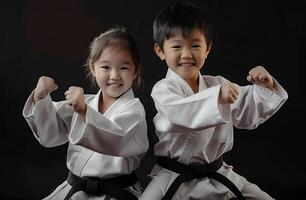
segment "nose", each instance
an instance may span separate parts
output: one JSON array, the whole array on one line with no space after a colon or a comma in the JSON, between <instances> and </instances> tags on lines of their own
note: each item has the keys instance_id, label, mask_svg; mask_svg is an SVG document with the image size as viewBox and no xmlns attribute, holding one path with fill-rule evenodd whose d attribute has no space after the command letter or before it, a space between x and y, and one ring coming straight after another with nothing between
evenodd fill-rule
<instances>
[{"instance_id":1,"label":"nose","mask_svg":"<svg viewBox=\"0 0 306 200\"><path fill-rule=\"evenodd\" d=\"M192 57L192 54L190 49L188 48L184 48L183 47L181 56L183 59L187 59Z\"/></svg>"},{"instance_id":2,"label":"nose","mask_svg":"<svg viewBox=\"0 0 306 200\"><path fill-rule=\"evenodd\" d=\"M118 71L119 70L114 69L112 71L111 69L110 78L112 80L119 80L120 79L120 75Z\"/></svg>"}]
</instances>

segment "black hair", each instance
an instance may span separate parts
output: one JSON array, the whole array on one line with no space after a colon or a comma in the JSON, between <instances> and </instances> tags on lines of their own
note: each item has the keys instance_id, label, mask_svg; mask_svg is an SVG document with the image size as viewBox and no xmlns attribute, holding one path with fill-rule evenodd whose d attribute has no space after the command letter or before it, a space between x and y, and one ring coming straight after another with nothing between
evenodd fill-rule
<instances>
[{"instance_id":1,"label":"black hair","mask_svg":"<svg viewBox=\"0 0 306 200\"><path fill-rule=\"evenodd\" d=\"M172 36L174 32L178 30L182 31L183 37L187 37L195 28L199 28L203 33L208 47L211 45L213 36L212 24L210 20L208 15L204 11L204 10L197 6L189 2L176 2L169 5L161 10L157 15L154 21L153 26L153 34L154 42L158 44L160 48L164 49L163 48L164 41Z\"/></svg>"}]
</instances>

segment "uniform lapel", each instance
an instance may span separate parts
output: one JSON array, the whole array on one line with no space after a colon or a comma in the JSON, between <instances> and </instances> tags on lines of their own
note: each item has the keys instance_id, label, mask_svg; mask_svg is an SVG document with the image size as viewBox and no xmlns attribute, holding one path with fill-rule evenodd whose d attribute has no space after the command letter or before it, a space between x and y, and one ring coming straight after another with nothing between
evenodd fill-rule
<instances>
[{"instance_id":1,"label":"uniform lapel","mask_svg":"<svg viewBox=\"0 0 306 200\"><path fill-rule=\"evenodd\" d=\"M130 89L127 91L118 98L103 114L106 117L111 117L124 103L134 98L134 94L132 89ZM93 101L87 103L95 110L98 111L99 103L99 99L102 98L101 89L97 94L93 100Z\"/></svg>"}]
</instances>

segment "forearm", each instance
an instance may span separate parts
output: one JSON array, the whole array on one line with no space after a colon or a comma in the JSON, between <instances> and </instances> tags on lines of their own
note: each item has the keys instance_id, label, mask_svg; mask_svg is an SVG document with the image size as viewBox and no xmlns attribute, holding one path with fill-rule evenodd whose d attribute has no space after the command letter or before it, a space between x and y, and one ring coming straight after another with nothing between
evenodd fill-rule
<instances>
[{"instance_id":1,"label":"forearm","mask_svg":"<svg viewBox=\"0 0 306 200\"><path fill-rule=\"evenodd\" d=\"M64 143L68 140L67 136L68 128L63 121L59 116L55 108L49 95L43 99L34 104L33 99L33 92L29 97L24 107L23 111L23 115L28 123L32 131L37 139L43 146L50 147L59 145Z\"/></svg>"}]
</instances>

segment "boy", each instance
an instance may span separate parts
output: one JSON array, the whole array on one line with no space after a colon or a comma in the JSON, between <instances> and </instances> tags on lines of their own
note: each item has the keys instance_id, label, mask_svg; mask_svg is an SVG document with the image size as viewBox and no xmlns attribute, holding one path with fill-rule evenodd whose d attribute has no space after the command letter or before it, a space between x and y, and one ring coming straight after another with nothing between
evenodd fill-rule
<instances>
[{"instance_id":1,"label":"boy","mask_svg":"<svg viewBox=\"0 0 306 200\"><path fill-rule=\"evenodd\" d=\"M158 165L154 166L152 173L153 178L140 199L146 200L173 199L229 199L235 197L239 199L273 199L268 194L233 171L232 167L223 162L222 155L231 150L233 143L233 126L244 129L253 129L273 115L284 103L288 97L286 92L274 78L266 71L264 67L258 66L250 70L247 80L255 84L241 87L220 76L201 76L200 71L211 48L212 42L212 29L207 17L201 9L190 3L177 2L160 11L155 20L153 27L155 43L155 51L161 60L165 61L169 67L166 77L155 84L151 94L158 112L154 119L157 134L159 140L154 147Z\"/></svg>"}]
</instances>

